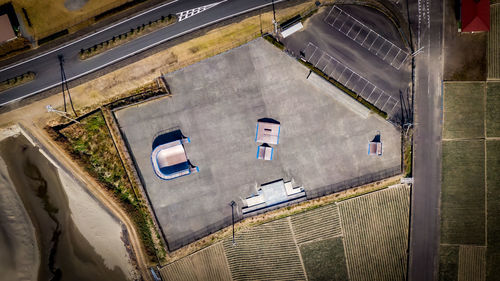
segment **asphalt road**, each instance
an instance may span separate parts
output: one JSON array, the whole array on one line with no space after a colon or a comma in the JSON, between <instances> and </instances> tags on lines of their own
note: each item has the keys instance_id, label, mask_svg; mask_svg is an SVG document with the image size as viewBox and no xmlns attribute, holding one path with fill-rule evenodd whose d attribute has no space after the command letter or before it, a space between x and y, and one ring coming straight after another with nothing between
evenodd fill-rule
<instances>
[{"instance_id":1,"label":"asphalt road","mask_svg":"<svg viewBox=\"0 0 500 281\"><path fill-rule=\"evenodd\" d=\"M58 55L63 55L65 60L65 70L68 81L81 77L145 50L182 35L225 19L271 4L271 0L229 0L225 1L217 0L177 0L144 12L133 18L110 26L102 31L91 34L60 47L54 49L27 61L0 69L0 81L17 76L29 71L37 73L36 80L5 91L0 94L0 107L9 103L20 100L60 85L61 82ZM79 51L109 39L116 35L126 32L133 28L166 15L176 13L218 2L222 2L211 8L175 24L156 31L147 35L84 61L79 60ZM275 3L283 1L276 0Z\"/></svg>"},{"instance_id":2,"label":"asphalt road","mask_svg":"<svg viewBox=\"0 0 500 281\"><path fill-rule=\"evenodd\" d=\"M418 281L437 280L439 239L440 235L439 210L441 183L441 143L442 111L442 59L443 2L436 0L409 0L410 18L413 26L417 26L417 31L414 37L416 41L416 48L423 47L424 52L416 56L415 87L415 121L414 150L414 184L412 192L412 205L410 237L409 281Z\"/></svg>"}]
</instances>

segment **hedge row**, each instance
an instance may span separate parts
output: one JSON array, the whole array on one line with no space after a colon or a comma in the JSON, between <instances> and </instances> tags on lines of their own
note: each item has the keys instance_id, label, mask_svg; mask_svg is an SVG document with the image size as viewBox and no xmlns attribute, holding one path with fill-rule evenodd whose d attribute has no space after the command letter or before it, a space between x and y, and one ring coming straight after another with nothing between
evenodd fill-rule
<instances>
[{"instance_id":1,"label":"hedge row","mask_svg":"<svg viewBox=\"0 0 500 281\"><path fill-rule=\"evenodd\" d=\"M317 74L321 76L325 79L350 96L355 99L362 104L385 119L388 117L387 113L381 110L359 95L355 93L349 89L339 82L327 75L317 68L312 65L311 63L298 59L299 63L300 62L307 67Z\"/></svg>"},{"instance_id":2,"label":"hedge row","mask_svg":"<svg viewBox=\"0 0 500 281\"><path fill-rule=\"evenodd\" d=\"M102 42L86 49L80 49L80 59L84 60L99 54L120 45L130 41L138 37L151 32L157 29L167 26L176 22L178 18L174 15L168 15L167 17L163 16L159 19L154 21L151 21L147 24L143 24L135 28L131 28L130 31L114 36L110 39Z\"/></svg>"},{"instance_id":3,"label":"hedge row","mask_svg":"<svg viewBox=\"0 0 500 281\"><path fill-rule=\"evenodd\" d=\"M26 83L35 79L36 74L35 73L30 71L18 76L0 82L0 91L3 91L20 85L24 83Z\"/></svg>"}]
</instances>

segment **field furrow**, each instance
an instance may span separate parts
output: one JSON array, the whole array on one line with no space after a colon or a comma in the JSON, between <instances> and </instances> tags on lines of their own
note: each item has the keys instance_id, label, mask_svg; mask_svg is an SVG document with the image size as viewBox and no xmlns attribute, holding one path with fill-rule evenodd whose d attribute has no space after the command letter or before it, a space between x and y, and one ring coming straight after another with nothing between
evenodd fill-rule
<instances>
[{"instance_id":1,"label":"field furrow","mask_svg":"<svg viewBox=\"0 0 500 281\"><path fill-rule=\"evenodd\" d=\"M342 202L338 206L344 232L344 245L347 265L351 281L364 280L404 280L406 269L406 256L408 227L409 187L399 186Z\"/></svg>"},{"instance_id":2,"label":"field furrow","mask_svg":"<svg viewBox=\"0 0 500 281\"><path fill-rule=\"evenodd\" d=\"M166 266L160 269L160 273L164 281L165 280L191 280L206 281L231 280L230 272L223 248L222 243L218 243L214 245L204 249Z\"/></svg>"},{"instance_id":3,"label":"field furrow","mask_svg":"<svg viewBox=\"0 0 500 281\"><path fill-rule=\"evenodd\" d=\"M293 230L298 244L317 239L325 239L342 235L337 205L333 204L327 206L318 208L307 212L292 216L291 219Z\"/></svg>"},{"instance_id":4,"label":"field furrow","mask_svg":"<svg viewBox=\"0 0 500 281\"><path fill-rule=\"evenodd\" d=\"M485 280L485 274L486 252L486 247L482 246L469 246L461 245L459 248L459 255L458 278L459 281L481 281Z\"/></svg>"},{"instance_id":5,"label":"field furrow","mask_svg":"<svg viewBox=\"0 0 500 281\"><path fill-rule=\"evenodd\" d=\"M305 278L297 249L293 239L290 227L286 219L279 220L255 227L237 234L235 238L237 245L233 245L231 239L227 239L223 243L233 280L304 280Z\"/></svg>"},{"instance_id":6,"label":"field furrow","mask_svg":"<svg viewBox=\"0 0 500 281\"><path fill-rule=\"evenodd\" d=\"M490 11L491 15L490 21L491 25L491 29L488 33L488 79L500 79L500 4L491 5Z\"/></svg>"}]
</instances>

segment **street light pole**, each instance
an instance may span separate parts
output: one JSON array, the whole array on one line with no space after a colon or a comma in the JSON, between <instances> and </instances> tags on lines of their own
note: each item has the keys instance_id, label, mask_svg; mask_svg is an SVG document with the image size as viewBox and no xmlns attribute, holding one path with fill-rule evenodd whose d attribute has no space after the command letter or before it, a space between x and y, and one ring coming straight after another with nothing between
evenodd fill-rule
<instances>
[{"instance_id":1,"label":"street light pole","mask_svg":"<svg viewBox=\"0 0 500 281\"><path fill-rule=\"evenodd\" d=\"M235 242L235 238L234 221L234 206L236 205L235 201L231 201L230 204L230 205L232 209L232 241L233 247L236 243Z\"/></svg>"},{"instance_id":2,"label":"street light pole","mask_svg":"<svg viewBox=\"0 0 500 281\"><path fill-rule=\"evenodd\" d=\"M72 118L67 115L67 112L65 112L58 110L54 109L51 105L47 105L46 108L48 112L53 112L76 123L81 123L77 120Z\"/></svg>"},{"instance_id":3,"label":"street light pole","mask_svg":"<svg viewBox=\"0 0 500 281\"><path fill-rule=\"evenodd\" d=\"M273 16L274 32L276 36L278 32L277 25L276 16L275 9L274 0L272 0Z\"/></svg>"}]
</instances>

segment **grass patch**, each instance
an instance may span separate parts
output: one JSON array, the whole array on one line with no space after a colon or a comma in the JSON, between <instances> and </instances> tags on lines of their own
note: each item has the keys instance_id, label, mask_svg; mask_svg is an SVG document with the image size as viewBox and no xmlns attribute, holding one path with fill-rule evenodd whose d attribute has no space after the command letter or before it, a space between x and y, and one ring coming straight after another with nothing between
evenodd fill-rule
<instances>
[{"instance_id":1,"label":"grass patch","mask_svg":"<svg viewBox=\"0 0 500 281\"><path fill-rule=\"evenodd\" d=\"M1 82L0 83L0 92L9 89L20 85L28 82L34 80L36 76L34 72L28 72L23 74L16 77L5 80Z\"/></svg>"},{"instance_id":2,"label":"grass patch","mask_svg":"<svg viewBox=\"0 0 500 281\"><path fill-rule=\"evenodd\" d=\"M122 162L114 145L103 116L101 112L99 111L82 119L80 124L73 124L59 131L65 138L66 147L71 153L74 158L93 176L98 179L110 194L117 200L118 200L134 222L137 230L145 249L151 260L155 260L156 250L152 235L151 229L152 221L147 211L142 206L140 200L136 197Z\"/></svg>"},{"instance_id":3,"label":"grass patch","mask_svg":"<svg viewBox=\"0 0 500 281\"><path fill-rule=\"evenodd\" d=\"M486 133L488 137L500 137L500 82L488 82L487 85L486 118Z\"/></svg>"},{"instance_id":4,"label":"grass patch","mask_svg":"<svg viewBox=\"0 0 500 281\"><path fill-rule=\"evenodd\" d=\"M444 141L442 147L442 180L441 203L441 243L446 244L467 244L484 245L485 241L485 191L484 184L485 180L484 175L484 140L473 140L471 141Z\"/></svg>"},{"instance_id":5,"label":"grass patch","mask_svg":"<svg viewBox=\"0 0 500 281\"><path fill-rule=\"evenodd\" d=\"M371 110L385 119L387 118L387 113L379 109L375 106L366 100L362 97L352 91L339 82L332 78L327 75L320 70L315 67L310 63L299 59L298 61L300 62L311 70L325 79L350 96Z\"/></svg>"},{"instance_id":6,"label":"grass patch","mask_svg":"<svg viewBox=\"0 0 500 281\"><path fill-rule=\"evenodd\" d=\"M439 276L438 280L443 281L458 281L458 266L459 248L458 246L440 245L439 254Z\"/></svg>"},{"instance_id":7,"label":"grass patch","mask_svg":"<svg viewBox=\"0 0 500 281\"><path fill-rule=\"evenodd\" d=\"M500 192L500 141L496 140L488 140L487 143L487 223L487 235L488 239L487 244L488 246L486 256L487 261L486 272L487 280L495 280L500 274Z\"/></svg>"},{"instance_id":8,"label":"grass patch","mask_svg":"<svg viewBox=\"0 0 500 281\"><path fill-rule=\"evenodd\" d=\"M312 281L319 280L336 280L341 281L348 280L348 277L342 237L333 238L307 243L300 245L300 250L308 280Z\"/></svg>"},{"instance_id":9,"label":"grass patch","mask_svg":"<svg viewBox=\"0 0 500 281\"><path fill-rule=\"evenodd\" d=\"M444 114L443 137L445 139L462 138L477 138L484 137L484 92L485 82L478 82L474 83L444 83Z\"/></svg>"},{"instance_id":10,"label":"grass patch","mask_svg":"<svg viewBox=\"0 0 500 281\"><path fill-rule=\"evenodd\" d=\"M93 17L103 12L119 6L129 1L125 0L109 0L89 1L78 10L70 11L65 6L66 0L47 0L43 1L21 0L0 0L0 4L11 2L18 15L22 15L18 20L23 20L28 31L37 39L43 38L82 22L88 21L88 25L93 23Z\"/></svg>"},{"instance_id":11,"label":"grass patch","mask_svg":"<svg viewBox=\"0 0 500 281\"><path fill-rule=\"evenodd\" d=\"M412 144L410 141L406 141L404 149L404 163L405 177L411 177L412 175Z\"/></svg>"},{"instance_id":12,"label":"grass patch","mask_svg":"<svg viewBox=\"0 0 500 281\"><path fill-rule=\"evenodd\" d=\"M149 23L136 27L125 33L123 33L108 40L95 45L92 47L85 49L81 49L80 54L80 59L84 60L104 52L113 48L121 45L145 35L154 31L170 25L177 21L177 17L174 15L168 15L167 17L163 16L161 18L154 21L149 21Z\"/></svg>"}]
</instances>

